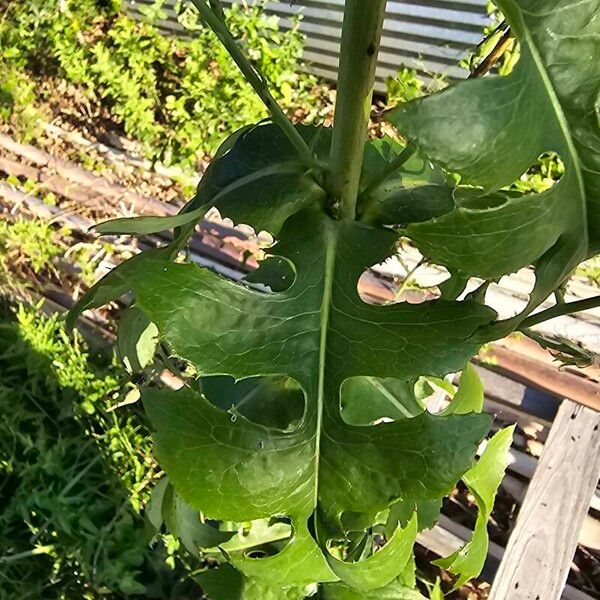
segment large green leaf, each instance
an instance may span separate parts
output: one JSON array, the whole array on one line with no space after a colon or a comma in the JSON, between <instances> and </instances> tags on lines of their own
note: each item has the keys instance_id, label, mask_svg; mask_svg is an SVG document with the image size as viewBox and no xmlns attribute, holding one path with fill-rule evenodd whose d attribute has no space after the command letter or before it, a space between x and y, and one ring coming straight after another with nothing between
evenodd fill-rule
<instances>
[{"instance_id":1,"label":"large green leaf","mask_svg":"<svg viewBox=\"0 0 600 600\"><path fill-rule=\"evenodd\" d=\"M441 93L403 105L391 112L389 119L427 155L463 177L463 182L480 188L479 193L455 194L458 206L452 212L426 222L409 225L406 231L428 258L466 274L494 278L538 261L536 289L532 295L531 308L551 292L590 250L598 250L600 241L600 128L597 111L600 70L600 21L596 18L600 7L598 0L584 0L575 4L567 0L499 0L498 5L506 15L521 44L521 57L514 71L507 77L487 78L460 83ZM515 181L542 153L556 152L565 163L565 172L560 182L545 193L515 197L497 190Z\"/></svg>"},{"instance_id":2,"label":"large green leaf","mask_svg":"<svg viewBox=\"0 0 600 600\"><path fill-rule=\"evenodd\" d=\"M317 513L327 535L343 535L342 518L345 514L358 515L365 524L374 522L376 514L400 496L413 504L442 497L468 468L475 450L490 424L484 415L435 416L425 412L415 417L376 426L350 426L340 417L340 388L345 379L361 376L410 380L424 372L436 376L461 368L476 347L468 337L494 317L493 311L479 304L438 301L421 305L368 306L358 297L357 282L364 268L389 256L396 236L391 232L355 222L335 222L318 210L308 210L287 221L276 250L295 267L295 281L287 290L273 294L259 293L193 265L176 264L150 256L142 267L122 268L117 275L135 291L138 306L144 310L174 353L193 363L201 376L228 374L237 379L267 375L284 375L297 381L304 391L306 406L302 423L288 433L221 410L189 387L178 392L149 390L144 393L144 403L156 431L159 458L184 501L214 519L246 520L286 514L291 519L295 535L278 555L260 559L240 558L233 561L239 569L272 585L294 585L338 579L309 531L308 523ZM383 551L372 556L374 565L392 559ZM342 571L360 573L360 563L347 563Z\"/></svg>"},{"instance_id":3,"label":"large green leaf","mask_svg":"<svg viewBox=\"0 0 600 600\"><path fill-rule=\"evenodd\" d=\"M463 580L479 571L487 548L485 526L503 470L508 434L496 435L476 467L471 467L475 450L489 428L490 417L480 414L483 392L473 370L464 369L458 393L440 377L462 369L481 343L515 329L524 316L496 323L496 313L475 299L456 301L472 274L491 280L534 262L537 282L524 315L540 303L590 249L600 249L600 166L598 134L598 0L569 3L565 0L498 0L522 46L521 60L511 76L461 83L440 94L399 107L389 117L420 151L387 180L390 162L411 152L390 139L367 143L356 221L331 219L340 212L337 199L327 192L329 175L322 166L306 168L282 132L270 123L246 128L226 140L202 180L195 197L174 217L118 221L101 226L101 231L145 233L175 228L171 245L139 255L116 268L81 298L69 317L133 291L145 324L154 323L161 341L176 356L192 364L199 378L178 391L147 388L142 397L155 433L158 459L174 486L171 494L159 487L160 513L153 504L148 515L156 523L163 518L190 550L209 545L208 556L232 563L201 575L206 592L217 600L296 600L316 591L325 599L386 598L399 600L421 596L406 587L414 585L414 560L409 553L417 530L434 523L442 499L462 477L477 499L481 512L471 542L444 563ZM198 266L172 262L211 205L233 221L270 231L278 238L269 258L242 283L234 283ZM445 265L453 277L442 289L445 298L420 304L366 305L356 290L362 272L393 254L399 236L393 225L414 240L428 260ZM566 166L561 182L541 195L518 195L505 191L542 153L557 152ZM453 401L444 413L432 416L419 401L425 382L448 389ZM298 126L299 134L311 145L320 165L326 165L331 138L330 129ZM237 523L222 542L218 529L206 530L198 514L210 519ZM453 189L437 164L461 175L461 185ZM129 330L134 348L140 327ZM263 283L269 294L247 284Z\"/></svg>"},{"instance_id":4,"label":"large green leaf","mask_svg":"<svg viewBox=\"0 0 600 600\"><path fill-rule=\"evenodd\" d=\"M255 588L280 598L316 581L326 585L341 579L348 589L366 593L402 576L404 582L414 582L411 549L416 531L415 507L420 527L431 524L439 511L440 499L470 467L477 446L488 430L490 418L476 413L480 408L479 390L457 394L455 414L433 415L423 409L415 383L422 374L437 378L462 368L479 346L478 332L495 320L494 311L474 301L457 302L440 300L418 305L368 306L356 290L362 271L392 255L398 234L382 226L386 219L373 218L373 224L333 220L326 214L316 172L286 173L296 183L282 189L280 165L292 161L273 127L248 129L230 143L204 177L194 200L183 210L189 220L163 221L163 226L182 226L172 246L142 254L116 268L81 299L71 316L133 290L137 304L173 354L193 364L200 379L178 391L147 389L142 398L155 432L158 458L175 487L177 502L171 502L170 528L193 550L198 540L196 510L212 520L265 523L272 517L288 519L292 536L274 539L276 552L258 558L249 545L236 547L236 535L221 550L242 574L240 593L250 598ZM227 217L280 233L273 254L249 280L268 284L273 293L262 293L194 265L171 262L205 207L214 205ZM357 562L342 559L338 549L359 530L369 530L391 506L402 507L403 518L387 519L387 545ZM402 182L413 191L419 187L444 186L440 173L427 163L425 171L405 173L388 199L404 220ZM326 130L304 129L303 134L323 157L329 136ZM386 154L374 143L365 164L378 171ZM153 222L133 221L131 231L163 227ZM266 209L277 188L273 212ZM373 426L382 416L394 421Z\"/></svg>"},{"instance_id":5,"label":"large green leaf","mask_svg":"<svg viewBox=\"0 0 600 600\"><path fill-rule=\"evenodd\" d=\"M401 574L407 561L398 561L399 548L409 551L412 543L403 528L391 533L389 544L363 562L354 563L335 560L326 548L328 538L346 536L342 521L372 525L378 513L400 498L415 506L432 501L449 492L455 481L469 468L475 449L489 427L489 418L480 415L432 416L412 400L396 402L396 407L408 406L401 420L376 426L347 425L341 415L340 390L344 381L385 381L386 397L423 373L439 376L462 367L478 345L468 341L476 330L494 319L494 311L475 303L433 302L421 307L406 305L376 307L365 304L357 294L357 281L366 266L383 260L392 252L396 237L391 231L354 222L334 222L315 206L286 221L276 252L292 268L293 284L275 294L262 294L195 266L171 263L167 252L148 253L119 266L100 287L100 302L132 289L139 305L175 354L193 363L202 377L226 375L238 379L272 376L292 378L302 389L305 402L304 415L295 429L284 430L279 422L266 422L259 413L232 410L240 392L229 384L220 392L233 398L214 404L192 387L177 392L148 389L143 396L146 409L155 428L159 457L183 501L211 518L238 521L285 515L291 519L294 534L280 553L260 559L235 552L229 559L251 580L276 589L342 579L357 589L373 589ZM361 387L353 391L354 402L367 401L371 392ZM94 306L98 293L93 288L78 308ZM318 521L320 547L308 526ZM262 216L253 222L259 228L266 223ZM273 390L258 387L272 396Z\"/></svg>"}]
</instances>

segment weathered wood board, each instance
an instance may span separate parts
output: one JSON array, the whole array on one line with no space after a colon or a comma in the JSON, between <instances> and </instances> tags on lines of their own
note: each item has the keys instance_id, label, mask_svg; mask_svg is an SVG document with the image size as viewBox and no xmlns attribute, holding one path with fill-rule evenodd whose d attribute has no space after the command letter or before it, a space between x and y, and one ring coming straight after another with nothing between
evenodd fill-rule
<instances>
[{"instance_id":1,"label":"weathered wood board","mask_svg":"<svg viewBox=\"0 0 600 600\"><path fill-rule=\"evenodd\" d=\"M600 413L565 399L562 404L552 428L544 451L530 485L502 562L495 578L490 600L557 600L561 598L576 547L581 526L600 476Z\"/></svg>"}]
</instances>

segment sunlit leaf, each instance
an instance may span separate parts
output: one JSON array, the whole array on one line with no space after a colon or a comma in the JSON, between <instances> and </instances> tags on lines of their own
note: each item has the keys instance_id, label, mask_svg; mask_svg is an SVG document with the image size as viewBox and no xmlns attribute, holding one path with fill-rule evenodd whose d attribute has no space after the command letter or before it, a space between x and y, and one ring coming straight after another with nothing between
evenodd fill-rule
<instances>
[{"instance_id":1,"label":"sunlit leaf","mask_svg":"<svg viewBox=\"0 0 600 600\"><path fill-rule=\"evenodd\" d=\"M481 572L486 558L489 542L487 530L487 524L493 508L494 499L503 477L509 461L509 450L513 439L514 425L497 432L488 443L477 464L463 476L463 480L476 500L479 510L474 532L470 541L462 548L450 556L436 561L436 564L458 575L455 585L455 590L467 581Z\"/></svg>"}]
</instances>

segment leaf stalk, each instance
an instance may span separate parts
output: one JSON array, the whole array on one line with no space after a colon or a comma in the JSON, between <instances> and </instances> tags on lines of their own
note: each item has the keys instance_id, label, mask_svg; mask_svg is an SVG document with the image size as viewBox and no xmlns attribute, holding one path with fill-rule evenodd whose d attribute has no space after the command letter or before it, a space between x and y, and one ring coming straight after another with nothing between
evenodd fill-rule
<instances>
[{"instance_id":1,"label":"leaf stalk","mask_svg":"<svg viewBox=\"0 0 600 600\"><path fill-rule=\"evenodd\" d=\"M376 66L385 13L386 0L346 0L342 33L340 61L329 174L328 189L338 205L339 217L354 220L360 179L365 142L367 138L368 128Z\"/></svg>"},{"instance_id":2,"label":"leaf stalk","mask_svg":"<svg viewBox=\"0 0 600 600\"><path fill-rule=\"evenodd\" d=\"M416 145L412 142L409 142L399 155L397 156L377 173L371 180L365 188L360 192L360 196L368 197L371 193L380 187L386 180L398 170L416 153L417 149Z\"/></svg>"},{"instance_id":3,"label":"leaf stalk","mask_svg":"<svg viewBox=\"0 0 600 600\"><path fill-rule=\"evenodd\" d=\"M530 316L523 321L518 329L522 331L533 326L554 318L600 307L600 296L593 297L567 303L560 303L545 310Z\"/></svg>"},{"instance_id":4,"label":"leaf stalk","mask_svg":"<svg viewBox=\"0 0 600 600\"><path fill-rule=\"evenodd\" d=\"M278 125L297 151L302 160L309 166L321 166L308 145L285 114L270 92L265 78L249 60L244 53L227 27L222 17L213 10L205 0L190 0L199 12L202 19L218 38L267 109L273 122Z\"/></svg>"}]
</instances>

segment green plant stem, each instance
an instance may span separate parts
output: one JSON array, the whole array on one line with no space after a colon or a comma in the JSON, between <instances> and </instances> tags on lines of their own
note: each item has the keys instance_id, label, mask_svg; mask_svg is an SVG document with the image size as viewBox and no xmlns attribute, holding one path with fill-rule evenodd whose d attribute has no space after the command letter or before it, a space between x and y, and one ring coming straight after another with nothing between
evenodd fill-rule
<instances>
[{"instance_id":1,"label":"green plant stem","mask_svg":"<svg viewBox=\"0 0 600 600\"><path fill-rule=\"evenodd\" d=\"M199 12L201 17L222 43L248 82L266 107L273 122L281 128L283 132L296 149L301 158L307 165L314 166L319 164L308 145L287 117L270 92L264 78L246 57L224 22L211 8L204 0L190 0Z\"/></svg>"},{"instance_id":2,"label":"green plant stem","mask_svg":"<svg viewBox=\"0 0 600 600\"><path fill-rule=\"evenodd\" d=\"M412 142L409 142L399 155L378 172L361 192L361 196L367 196L377 189L393 174L399 169L416 153L417 149L416 145Z\"/></svg>"},{"instance_id":3,"label":"green plant stem","mask_svg":"<svg viewBox=\"0 0 600 600\"><path fill-rule=\"evenodd\" d=\"M40 546L28 551L25 551L17 554L4 556L0 557L0 562L7 563L18 561L22 559L43 554L48 554L54 549L54 545L46 545L44 546Z\"/></svg>"},{"instance_id":4,"label":"green plant stem","mask_svg":"<svg viewBox=\"0 0 600 600\"><path fill-rule=\"evenodd\" d=\"M521 331L545 321L561 316L575 313L595 308L600 307L600 296L593 297L573 302L557 304L550 308L535 314L525 319L521 324L519 328Z\"/></svg>"},{"instance_id":5,"label":"green plant stem","mask_svg":"<svg viewBox=\"0 0 600 600\"><path fill-rule=\"evenodd\" d=\"M339 213L342 218L354 219L364 150L371 107L375 71L385 11L386 0L346 0L341 45L340 65L339 69L328 187L329 191L339 206Z\"/></svg>"}]
</instances>

